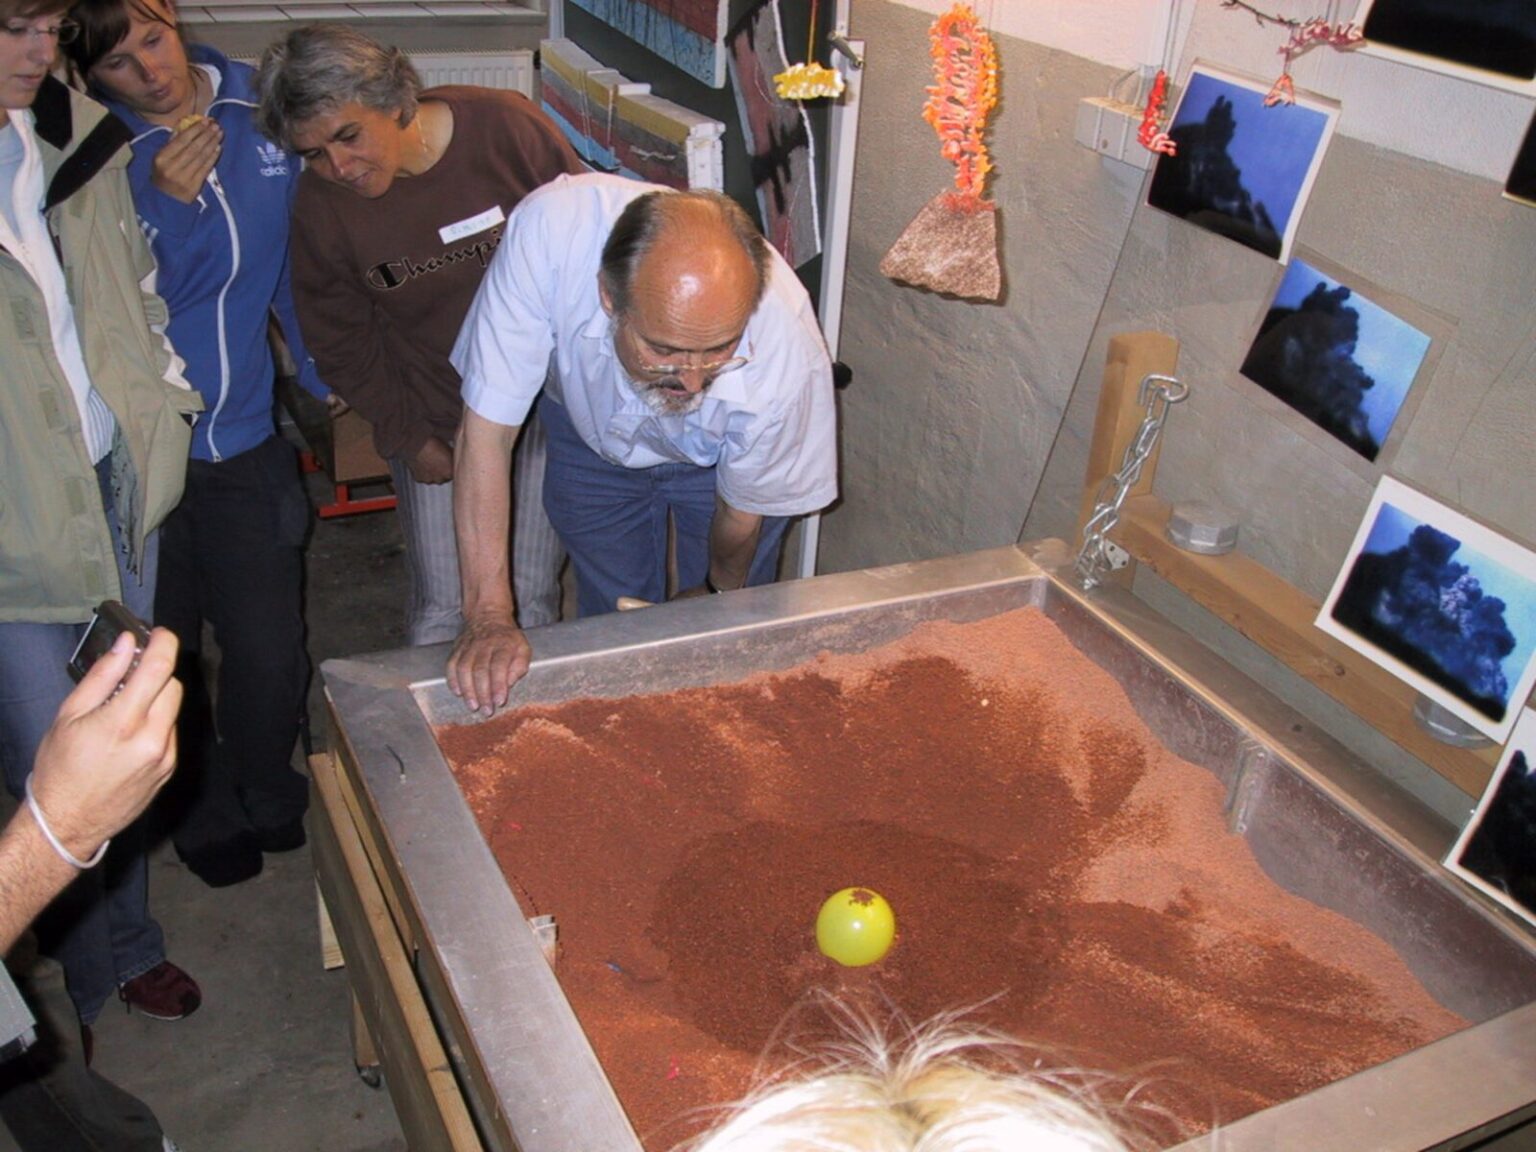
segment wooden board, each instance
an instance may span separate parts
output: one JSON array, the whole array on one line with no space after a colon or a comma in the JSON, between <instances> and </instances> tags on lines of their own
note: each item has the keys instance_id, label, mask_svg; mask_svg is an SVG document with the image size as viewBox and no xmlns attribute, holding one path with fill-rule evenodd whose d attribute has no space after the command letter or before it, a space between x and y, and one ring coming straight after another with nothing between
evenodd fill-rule
<instances>
[{"instance_id":1,"label":"wooden board","mask_svg":"<svg viewBox=\"0 0 1536 1152\"><path fill-rule=\"evenodd\" d=\"M1157 459L1154 451L1122 509L1120 521L1109 537L1132 557L1371 725L1469 795L1481 794L1501 751L1495 747L1470 750L1437 741L1412 718L1418 691L1313 626L1321 605L1241 551L1213 557L1188 552L1173 544L1164 534L1171 507L1151 494ZM1178 343L1162 332L1138 332L1111 338L1088 461L1078 535L1092 514L1103 478L1118 471L1126 448L1139 428L1145 413L1137 398L1141 378L1152 372L1172 374L1177 361ZM1131 568L1113 574L1123 582Z\"/></svg>"},{"instance_id":2,"label":"wooden board","mask_svg":"<svg viewBox=\"0 0 1536 1152\"><path fill-rule=\"evenodd\" d=\"M644 180L680 188L723 188L723 139L725 124L653 94L648 83L636 82L600 62L570 40L556 39L541 42L542 97L546 110L557 119L584 160L598 166L615 166Z\"/></svg>"},{"instance_id":3,"label":"wooden board","mask_svg":"<svg viewBox=\"0 0 1536 1152\"><path fill-rule=\"evenodd\" d=\"M453 1107L443 1118L444 1124L463 1116L482 1141L473 1148L516 1149L520 1144L510 1128L510 1119L491 1083L471 1029L449 984L437 953L431 945L405 875L363 783L356 754L333 710L330 716L338 809L355 833L367 871L349 873L346 881L370 886L384 908L405 953L411 957L410 985L397 991L406 1004L432 1005L430 1020L439 1049L451 1050L455 1057ZM385 1070L397 1110L431 1108L431 1101L422 1099L419 1092L404 1101L396 1094ZM372 1028L372 1011L364 1000L364 1016ZM345 950L345 937L338 922L337 929ZM434 1084L434 1091L444 1090L442 1085Z\"/></svg>"},{"instance_id":4,"label":"wooden board","mask_svg":"<svg viewBox=\"0 0 1536 1152\"><path fill-rule=\"evenodd\" d=\"M309 759L314 803L310 830L317 877L343 955L366 1035L372 1042L409 1147L415 1152L483 1152L483 1147L415 977L411 955L402 940L378 882L346 796L347 784L330 756L316 756Z\"/></svg>"},{"instance_id":5,"label":"wooden board","mask_svg":"<svg viewBox=\"0 0 1536 1152\"><path fill-rule=\"evenodd\" d=\"M324 404L302 389L289 377L278 382L277 395L309 448L333 482L341 485L389 478L388 466L375 450L371 425L352 409L332 417Z\"/></svg>"},{"instance_id":6,"label":"wooden board","mask_svg":"<svg viewBox=\"0 0 1536 1152\"><path fill-rule=\"evenodd\" d=\"M328 971L344 967L345 961L327 906L316 882L316 897L322 968Z\"/></svg>"},{"instance_id":7,"label":"wooden board","mask_svg":"<svg viewBox=\"0 0 1536 1152\"><path fill-rule=\"evenodd\" d=\"M1179 548L1164 536L1171 506L1151 494L1129 499L1112 538L1147 567L1467 793L1481 794L1501 751L1495 746L1470 751L1437 741L1413 720L1412 710L1418 694L1415 689L1314 626L1320 604L1248 556L1236 551L1220 556L1199 555Z\"/></svg>"}]
</instances>

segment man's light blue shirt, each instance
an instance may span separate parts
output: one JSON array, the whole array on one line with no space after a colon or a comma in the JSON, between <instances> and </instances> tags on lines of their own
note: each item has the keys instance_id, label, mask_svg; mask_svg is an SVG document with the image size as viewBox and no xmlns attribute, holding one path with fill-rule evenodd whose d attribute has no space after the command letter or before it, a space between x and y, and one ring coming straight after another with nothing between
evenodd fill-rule
<instances>
[{"instance_id":1,"label":"man's light blue shirt","mask_svg":"<svg viewBox=\"0 0 1536 1152\"><path fill-rule=\"evenodd\" d=\"M774 516L805 514L825 507L836 495L835 420L830 361L808 295L777 252L771 255L769 283L735 354L751 357L746 367L719 376L709 387L698 411L677 417L657 414L636 394L614 351L609 317L602 308L598 286L601 252L614 222L633 198L660 187L600 173L561 177L530 194L517 207L463 325L450 359L462 377L464 402L481 417L502 425L521 426L542 388L563 405L582 441L611 464L638 469L676 461L717 467L717 490L726 503L743 512Z\"/></svg>"}]
</instances>

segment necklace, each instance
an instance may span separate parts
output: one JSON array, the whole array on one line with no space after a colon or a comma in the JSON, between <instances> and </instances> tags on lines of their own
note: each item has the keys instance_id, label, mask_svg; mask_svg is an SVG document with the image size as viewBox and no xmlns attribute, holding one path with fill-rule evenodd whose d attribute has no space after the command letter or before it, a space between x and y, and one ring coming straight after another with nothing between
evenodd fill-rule
<instances>
[{"instance_id":1,"label":"necklace","mask_svg":"<svg viewBox=\"0 0 1536 1152\"><path fill-rule=\"evenodd\" d=\"M415 121L419 145L422 156L423 167L421 171L425 171L431 166L432 156L426 137L424 125L425 113L423 109L419 108Z\"/></svg>"}]
</instances>

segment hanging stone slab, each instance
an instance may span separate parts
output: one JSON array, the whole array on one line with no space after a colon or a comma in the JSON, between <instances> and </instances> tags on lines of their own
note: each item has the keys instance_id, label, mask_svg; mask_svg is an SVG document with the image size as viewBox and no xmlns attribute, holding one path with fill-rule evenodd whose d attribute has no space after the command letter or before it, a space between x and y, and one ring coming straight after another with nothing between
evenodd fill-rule
<instances>
[{"instance_id":1,"label":"hanging stone slab","mask_svg":"<svg viewBox=\"0 0 1536 1152\"><path fill-rule=\"evenodd\" d=\"M894 280L962 298L995 302L1000 298L1002 283L997 241L997 214L993 203L979 200L969 202L951 192L942 192L926 204L879 264L881 273Z\"/></svg>"}]
</instances>

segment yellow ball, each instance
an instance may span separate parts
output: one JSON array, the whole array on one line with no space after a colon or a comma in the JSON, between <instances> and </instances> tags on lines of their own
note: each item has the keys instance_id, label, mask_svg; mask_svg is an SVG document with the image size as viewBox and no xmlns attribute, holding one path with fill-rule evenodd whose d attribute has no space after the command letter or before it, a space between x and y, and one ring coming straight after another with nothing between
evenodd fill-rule
<instances>
[{"instance_id":1,"label":"yellow ball","mask_svg":"<svg viewBox=\"0 0 1536 1152\"><path fill-rule=\"evenodd\" d=\"M894 941L896 926L894 913L885 899L871 889L852 887L840 890L826 900L819 911L816 923L816 940L821 953L845 966L856 967L874 963L885 955Z\"/></svg>"}]
</instances>

